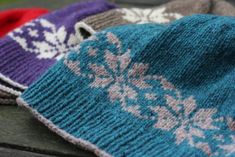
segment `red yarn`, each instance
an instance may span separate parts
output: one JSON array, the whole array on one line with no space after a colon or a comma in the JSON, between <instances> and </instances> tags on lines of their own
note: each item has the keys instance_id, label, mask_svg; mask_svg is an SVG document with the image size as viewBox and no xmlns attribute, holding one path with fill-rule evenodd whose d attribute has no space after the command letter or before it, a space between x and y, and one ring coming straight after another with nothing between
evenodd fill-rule
<instances>
[{"instance_id":1,"label":"red yarn","mask_svg":"<svg viewBox=\"0 0 235 157\"><path fill-rule=\"evenodd\" d=\"M0 11L0 37L4 36L5 35L9 32L18 27L29 21L38 17L44 14L48 13L48 10L43 8L25 8L23 9L12 9L4 11Z\"/></svg>"}]
</instances>

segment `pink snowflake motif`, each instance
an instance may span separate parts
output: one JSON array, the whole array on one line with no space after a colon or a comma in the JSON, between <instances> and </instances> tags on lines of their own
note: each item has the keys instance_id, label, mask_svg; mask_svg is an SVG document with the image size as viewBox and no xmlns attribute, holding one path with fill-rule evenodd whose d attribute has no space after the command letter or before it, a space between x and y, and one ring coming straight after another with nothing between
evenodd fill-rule
<instances>
[{"instance_id":1,"label":"pink snowflake motif","mask_svg":"<svg viewBox=\"0 0 235 157\"><path fill-rule=\"evenodd\" d=\"M151 87L145 80L145 75L148 68L148 64L138 63L133 63L132 67L128 67L131 61L130 52L129 48L125 53L121 53L121 43L115 35L111 33L107 33L107 38L109 42L116 45L119 50L120 51L116 54L111 53L109 50L106 50L104 56L105 64L101 65L95 64L89 64L90 69L94 72L94 81L90 85L90 87L95 88L103 88L108 87L107 91L109 95L110 100L113 102L117 100L121 102L122 109L135 115L139 117L143 117L139 109L141 107L138 105L127 106L127 99L134 100L132 101L137 101L138 93L132 86L134 86L139 89L146 89ZM146 95L146 98L151 99L155 99L154 94L150 93Z\"/></svg>"},{"instance_id":2,"label":"pink snowflake motif","mask_svg":"<svg viewBox=\"0 0 235 157\"><path fill-rule=\"evenodd\" d=\"M218 129L217 127L213 125L214 120L213 120L212 116L218 111L214 108L210 109L203 109L203 108L196 110L197 105L193 97L191 96L186 99L182 100L180 98L176 99L172 97L169 95L165 95L166 102L167 106L159 106L151 107L151 110L157 113L158 117L157 122L154 127L160 129L168 131L174 131L174 133L176 140L176 144L180 144L184 141L187 140L190 146L195 147L202 150L203 151L207 154L211 154L211 150L209 144L206 142L199 142L195 143L193 138L194 136L199 138L204 139L206 138L204 132L204 130ZM174 115L169 109L167 108L171 108L174 112Z\"/></svg>"},{"instance_id":3,"label":"pink snowflake motif","mask_svg":"<svg viewBox=\"0 0 235 157\"><path fill-rule=\"evenodd\" d=\"M223 122L226 122L229 130L231 131L230 134L224 134L214 135L214 139L215 139L221 143L218 146L218 147L217 151L212 154L215 156L233 156L235 153L235 137L234 133L235 129L235 122L233 118L231 117L220 117L223 118ZM225 137L227 136L228 138ZM230 140L228 140L229 138ZM229 143L227 142L229 141Z\"/></svg>"},{"instance_id":4,"label":"pink snowflake motif","mask_svg":"<svg viewBox=\"0 0 235 157\"><path fill-rule=\"evenodd\" d=\"M235 154L235 137L234 132L235 134L234 130L235 132L235 122L232 117L227 117L226 120L227 120L227 124L229 128L233 134L232 136L232 134L230 135L231 143L229 144L219 145L219 149L220 147L223 151L223 154L226 154L226 156L231 156L229 155Z\"/></svg>"},{"instance_id":5,"label":"pink snowflake motif","mask_svg":"<svg viewBox=\"0 0 235 157\"><path fill-rule=\"evenodd\" d=\"M235 131L235 119L234 121L231 117L227 117L227 122L229 127L231 131Z\"/></svg>"},{"instance_id":6,"label":"pink snowflake motif","mask_svg":"<svg viewBox=\"0 0 235 157\"><path fill-rule=\"evenodd\" d=\"M108 42L116 46L119 51L115 54L105 49L103 57L104 63L88 63L88 66L91 72L85 72L81 71L80 64L81 60L71 61L66 55L64 62L65 65L77 75L81 77L88 78L91 80L90 87L95 88L100 88L107 89L108 94L108 98L113 102L118 101L124 111L131 113L139 118L150 119L155 119L154 115L150 117L141 114L141 107L139 102L140 98L148 103L152 103L157 101L158 97L158 93L152 89L153 87L158 86L164 91L174 91L176 96L179 96L179 92L174 85L167 81L163 76L153 75L146 75L146 73L149 68L149 64L139 63L133 63L131 56L131 51L129 48L126 52L122 52L122 44L118 37L113 34L109 32L105 32ZM87 56L96 58L99 54L97 49L92 47L88 47ZM97 36L92 39L88 40L98 40ZM132 105L127 103L132 102ZM151 111L148 107L146 108Z\"/></svg>"},{"instance_id":7,"label":"pink snowflake motif","mask_svg":"<svg viewBox=\"0 0 235 157\"><path fill-rule=\"evenodd\" d=\"M231 135L230 137L232 142L229 144L224 145L220 145L219 148L222 148L220 149L224 150L224 154L228 155L227 156L231 155L235 153L235 135Z\"/></svg>"}]
</instances>

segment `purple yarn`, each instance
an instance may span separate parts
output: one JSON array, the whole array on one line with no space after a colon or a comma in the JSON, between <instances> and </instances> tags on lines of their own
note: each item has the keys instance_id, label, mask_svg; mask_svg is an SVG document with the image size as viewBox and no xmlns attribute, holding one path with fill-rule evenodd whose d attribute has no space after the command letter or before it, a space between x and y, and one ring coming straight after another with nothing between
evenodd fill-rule
<instances>
[{"instance_id":1,"label":"purple yarn","mask_svg":"<svg viewBox=\"0 0 235 157\"><path fill-rule=\"evenodd\" d=\"M77 3L59 10L53 12L43 16L38 19L26 24L19 29L17 29L10 33L7 36L0 40L0 72L4 77L9 78L13 81L20 84L24 86L28 86L40 76L51 66L68 51L76 47L80 40L76 28L76 23L85 18L89 16L109 10L115 8L114 4L110 4L105 1L101 0L92 1Z\"/></svg>"}]
</instances>

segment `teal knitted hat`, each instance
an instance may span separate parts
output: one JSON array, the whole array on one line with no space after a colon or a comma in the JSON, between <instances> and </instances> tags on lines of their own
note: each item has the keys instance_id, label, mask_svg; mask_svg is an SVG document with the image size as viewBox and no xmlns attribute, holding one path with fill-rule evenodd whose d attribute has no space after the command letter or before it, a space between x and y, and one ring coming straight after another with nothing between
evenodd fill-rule
<instances>
[{"instance_id":1,"label":"teal knitted hat","mask_svg":"<svg viewBox=\"0 0 235 157\"><path fill-rule=\"evenodd\" d=\"M19 104L27 108L43 123L53 131L72 143L83 147L94 152L97 156L134 157L157 157L174 156L178 157L189 156L235 156L235 23L235 19L231 17L221 17L209 15L195 15L190 17L186 17L167 26L152 24L119 26L98 33L81 43L77 51L72 52L47 71L38 81L28 88L18 100Z\"/></svg>"}]
</instances>

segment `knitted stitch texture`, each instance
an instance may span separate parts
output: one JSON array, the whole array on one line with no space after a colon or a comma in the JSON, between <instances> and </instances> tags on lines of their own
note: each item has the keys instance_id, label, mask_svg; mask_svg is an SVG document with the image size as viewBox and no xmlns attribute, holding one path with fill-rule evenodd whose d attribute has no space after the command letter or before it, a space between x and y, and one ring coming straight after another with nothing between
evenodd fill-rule
<instances>
[{"instance_id":1,"label":"knitted stitch texture","mask_svg":"<svg viewBox=\"0 0 235 157\"><path fill-rule=\"evenodd\" d=\"M48 10L43 8L19 8L15 9L12 9L4 11L0 11L0 22L1 20L0 26L1 30L0 31L0 37L4 36L11 31L27 22L39 17L39 16L43 16L41 15L48 13ZM13 90L17 91L14 86L7 84L9 86L5 86L6 84L6 82L0 80L0 99L0 104L5 104L3 105L9 104L13 104L17 103L15 101L16 97L12 95L16 95L14 94L9 94L9 92L4 92L7 91L11 91ZM5 90L5 91L2 90L1 89L2 88L6 89Z\"/></svg>"},{"instance_id":2,"label":"knitted stitch texture","mask_svg":"<svg viewBox=\"0 0 235 157\"><path fill-rule=\"evenodd\" d=\"M59 59L63 57L68 50L75 48L76 46L82 39L81 35L80 35L76 24L81 20L89 16L109 10L115 8L115 6L106 2L102 0L95 0L97 1L92 1L77 3L62 9L52 12L33 21L25 24L24 26L15 30L7 35L7 36L0 40L0 79L15 87L19 87L20 89L24 89L40 76L51 66ZM8 87L0 88L0 89L6 92L9 92Z\"/></svg>"},{"instance_id":3,"label":"knitted stitch texture","mask_svg":"<svg viewBox=\"0 0 235 157\"><path fill-rule=\"evenodd\" d=\"M173 21L189 15L196 14L211 14L231 16L235 16L235 7L229 3L225 1L221 0L186 0L188 1L182 0L174 0L158 7L144 9L138 8L127 8L115 9L86 18L79 23L78 26L82 34L83 38L87 38L96 32L106 29L106 28L121 25L134 23L138 24L143 23L169 23Z\"/></svg>"},{"instance_id":4,"label":"knitted stitch texture","mask_svg":"<svg viewBox=\"0 0 235 157\"><path fill-rule=\"evenodd\" d=\"M212 0L211 13L213 14L227 16L235 16L235 9L234 5L233 5L226 1L222 0Z\"/></svg>"},{"instance_id":5,"label":"knitted stitch texture","mask_svg":"<svg viewBox=\"0 0 235 157\"><path fill-rule=\"evenodd\" d=\"M157 7L149 8L145 9L139 8L123 8L115 9L102 13L96 15L90 16L82 20L83 21L78 24L78 27L81 31L84 38L87 38L96 32L99 31L103 30L109 27L120 25L135 23L137 24L150 23L163 23L165 24L181 18L184 16L186 16L198 13L199 14L208 13L210 10L210 4L211 6L210 0L186 0L188 1L182 0L174 0L174 1L167 3Z\"/></svg>"},{"instance_id":6,"label":"knitted stitch texture","mask_svg":"<svg viewBox=\"0 0 235 157\"><path fill-rule=\"evenodd\" d=\"M3 105L9 105L16 104L16 100L15 102L16 97L14 96L12 95L14 94L10 94L5 92L1 90L0 91L0 104Z\"/></svg>"},{"instance_id":7,"label":"knitted stitch texture","mask_svg":"<svg viewBox=\"0 0 235 157\"><path fill-rule=\"evenodd\" d=\"M19 8L15 9L12 9L4 11L0 11L0 22L1 20L0 26L1 30L0 31L0 37L2 37L4 36L11 31L16 28L19 27L25 23L45 14L48 13L48 10L43 8Z\"/></svg>"},{"instance_id":8,"label":"knitted stitch texture","mask_svg":"<svg viewBox=\"0 0 235 157\"><path fill-rule=\"evenodd\" d=\"M162 26L154 24L130 25L111 28L96 34L80 44L77 51L73 51L46 72L41 78L25 91L17 102L29 109L36 117L53 131L72 143L82 146L94 152L99 156L132 157L169 157L174 156L178 157L187 156L235 156L235 150L235 58L235 18L206 15L194 15L177 21L167 26Z\"/></svg>"},{"instance_id":9,"label":"knitted stitch texture","mask_svg":"<svg viewBox=\"0 0 235 157\"><path fill-rule=\"evenodd\" d=\"M11 105L16 104L16 101L15 101L17 97L18 96L20 95L23 90L22 90L19 88L12 86L4 81L0 80L0 104L3 105Z\"/></svg>"}]
</instances>

